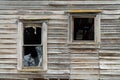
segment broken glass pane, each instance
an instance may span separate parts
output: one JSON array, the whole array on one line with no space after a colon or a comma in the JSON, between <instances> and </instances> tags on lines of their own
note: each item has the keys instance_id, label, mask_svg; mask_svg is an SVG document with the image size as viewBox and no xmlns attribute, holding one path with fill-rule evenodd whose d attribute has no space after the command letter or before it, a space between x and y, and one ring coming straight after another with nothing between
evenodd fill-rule
<instances>
[{"instance_id":1,"label":"broken glass pane","mask_svg":"<svg viewBox=\"0 0 120 80\"><path fill-rule=\"evenodd\" d=\"M43 58L42 60L43 56L42 46L24 46L24 53L23 58L24 56L23 64L24 62L24 67L37 66L39 67L42 66L42 62Z\"/></svg>"},{"instance_id":2,"label":"broken glass pane","mask_svg":"<svg viewBox=\"0 0 120 80\"><path fill-rule=\"evenodd\" d=\"M37 67L38 65L38 67L42 66L42 57L43 53L41 43L41 30L42 32L41 27L43 25L36 23L25 23L24 26L24 36L23 34L24 38L23 36L24 41L23 42L23 60L24 58L23 63L24 67Z\"/></svg>"},{"instance_id":3,"label":"broken glass pane","mask_svg":"<svg viewBox=\"0 0 120 80\"><path fill-rule=\"evenodd\" d=\"M26 23L25 25L24 30L24 44L41 44L41 29L40 25L32 24L29 25L29 27Z\"/></svg>"}]
</instances>

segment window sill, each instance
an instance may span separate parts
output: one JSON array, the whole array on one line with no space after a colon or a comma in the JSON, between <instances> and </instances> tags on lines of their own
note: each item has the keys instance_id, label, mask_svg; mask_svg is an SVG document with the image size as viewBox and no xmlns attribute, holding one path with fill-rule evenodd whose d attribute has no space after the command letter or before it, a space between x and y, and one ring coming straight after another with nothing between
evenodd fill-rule
<instances>
[{"instance_id":1,"label":"window sill","mask_svg":"<svg viewBox=\"0 0 120 80\"><path fill-rule=\"evenodd\" d=\"M90 41L72 41L74 42L69 42L68 45L69 48L77 48L75 49L79 48L80 50L80 48L85 49L96 49L100 48L100 44L98 42Z\"/></svg>"},{"instance_id":2,"label":"window sill","mask_svg":"<svg viewBox=\"0 0 120 80\"><path fill-rule=\"evenodd\" d=\"M69 44L98 44L98 42L92 41L71 41L73 42L69 42Z\"/></svg>"},{"instance_id":3,"label":"window sill","mask_svg":"<svg viewBox=\"0 0 120 80\"><path fill-rule=\"evenodd\" d=\"M45 72L48 71L40 68L38 68L40 69L36 68L23 68L20 70L17 71L24 72Z\"/></svg>"}]
</instances>

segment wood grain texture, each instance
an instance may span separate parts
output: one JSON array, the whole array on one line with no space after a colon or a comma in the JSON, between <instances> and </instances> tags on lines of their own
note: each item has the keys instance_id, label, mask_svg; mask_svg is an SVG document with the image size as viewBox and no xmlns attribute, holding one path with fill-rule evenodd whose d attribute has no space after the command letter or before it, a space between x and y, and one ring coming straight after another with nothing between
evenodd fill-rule
<instances>
[{"instance_id":1,"label":"wood grain texture","mask_svg":"<svg viewBox=\"0 0 120 80\"><path fill-rule=\"evenodd\" d=\"M58 79L62 79L60 78L75 80L75 79L82 80L119 80L120 78L120 45L120 1L118 0L64 0L33 0L0 0L0 78L5 79L5 78L10 79L20 79L33 78ZM49 19L47 23L48 24L47 31L47 63L48 67L47 65L48 70L45 72L22 72L18 71L19 66L17 62L18 62L18 58L19 56L17 52L18 50L18 46L17 42L19 34L18 33L18 21L20 19ZM68 10L101 10L100 16L100 43L98 44L94 44L90 42L86 44L84 44L68 43L68 33L69 29L68 28L70 27L68 22L69 20Z\"/></svg>"}]
</instances>

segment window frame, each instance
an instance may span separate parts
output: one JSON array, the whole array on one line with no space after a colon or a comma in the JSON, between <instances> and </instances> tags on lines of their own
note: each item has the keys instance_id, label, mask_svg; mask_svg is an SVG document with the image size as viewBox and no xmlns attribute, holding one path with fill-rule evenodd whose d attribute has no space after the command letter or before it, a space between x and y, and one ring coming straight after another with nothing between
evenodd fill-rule
<instances>
[{"instance_id":1,"label":"window frame","mask_svg":"<svg viewBox=\"0 0 120 80\"><path fill-rule=\"evenodd\" d=\"M18 66L17 67L19 71L46 71L47 69L47 28L48 24L47 26L47 20L45 19L33 19L32 20L37 22L37 20L39 24L39 20L41 25L42 23L42 36L41 34L42 40L41 41L43 48L42 46L43 50L43 60L42 67L23 67L23 60L22 62L23 58L23 40L24 36L23 33L24 35L23 31L24 25L23 27L24 22L26 22L32 19L20 19L19 18L18 25L18 31L17 46L18 60Z\"/></svg>"},{"instance_id":2,"label":"window frame","mask_svg":"<svg viewBox=\"0 0 120 80\"><path fill-rule=\"evenodd\" d=\"M69 20L68 31L69 29L68 34L68 43L72 43L72 44L74 43L77 44L75 43L80 44L87 44L91 43L92 44L96 44L100 43L100 14L98 13L90 13L86 12L88 13L69 13ZM73 22L74 18L94 18L94 40L74 40L73 38L74 32L73 34L74 30L74 20Z\"/></svg>"}]
</instances>

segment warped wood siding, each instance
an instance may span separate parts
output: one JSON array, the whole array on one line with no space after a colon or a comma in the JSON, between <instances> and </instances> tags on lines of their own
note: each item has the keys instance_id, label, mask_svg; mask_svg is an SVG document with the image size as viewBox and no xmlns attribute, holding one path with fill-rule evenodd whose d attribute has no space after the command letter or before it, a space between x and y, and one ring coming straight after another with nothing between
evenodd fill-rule
<instances>
[{"instance_id":1,"label":"warped wood siding","mask_svg":"<svg viewBox=\"0 0 120 80\"><path fill-rule=\"evenodd\" d=\"M16 79L35 78L56 79L69 79L73 80L76 79L81 80L79 79L86 80L119 80L120 78L120 1L118 0L80 0L75 0L77 1L71 0L33 0L0 0L0 78ZM19 72L17 69L17 60L19 56L18 57L17 51L18 25L18 21L19 17L31 17L29 16L34 16L38 18L49 18L48 25L48 48L47 46L48 51L47 56L48 54L48 63L47 61L48 66L48 70L45 72ZM73 9L77 10L77 9L81 10L85 9L90 10L102 10L101 14L100 15L100 20L101 38L100 36L101 41L98 45L88 44L89 45L79 44L70 44L68 43L68 39L69 17L67 11L70 10L75 10Z\"/></svg>"}]
</instances>

